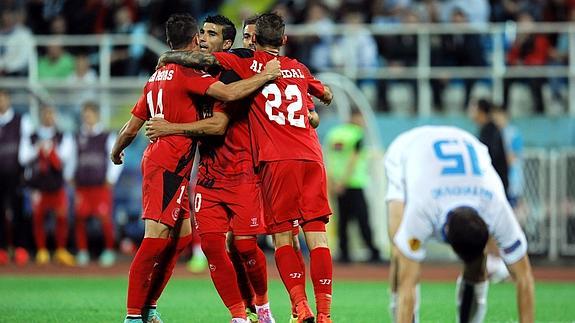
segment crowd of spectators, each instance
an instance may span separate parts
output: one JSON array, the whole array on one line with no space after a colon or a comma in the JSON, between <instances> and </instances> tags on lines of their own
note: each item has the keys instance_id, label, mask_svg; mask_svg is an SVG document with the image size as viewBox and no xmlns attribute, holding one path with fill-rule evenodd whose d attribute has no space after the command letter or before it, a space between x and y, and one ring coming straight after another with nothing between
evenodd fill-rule
<instances>
[{"instance_id":1,"label":"crowd of spectators","mask_svg":"<svg viewBox=\"0 0 575 323\"><path fill-rule=\"evenodd\" d=\"M219 12L229 15L238 26L246 17L263 10L274 10L282 14L289 24L310 24L317 33L310 36L290 37L285 54L298 58L316 72L352 65L358 69L368 69L372 67L388 67L390 73L401 73L402 68L417 66L417 35L374 36L361 25L368 24L392 26L422 23L454 23L476 25L492 22L514 22L524 27L535 22L567 22L575 19L575 1L571 0L298 0L236 1L229 0L207 1L178 0L170 1L148 0L90 0L86 1L8 0L2 2L0 33L8 39L0 49L0 75L17 76L26 75L33 35L78 35L106 33L134 37L150 34L164 41L163 22L174 12L188 12L200 19L208 14ZM507 65L518 66L565 65L568 58L568 39L566 34L506 33L501 37L505 43ZM489 36L476 34L434 36L431 40L431 66L461 66L482 67L491 63L490 50L494 46ZM98 64L97 48L64 46L56 41L48 46L40 47L38 73L41 80L75 79L74 69L88 61L92 67ZM156 57L141 44L131 45L114 45L111 50L111 76L148 75L155 67ZM545 112L542 88L545 83L549 83L553 100L565 109L567 102L564 93L565 79L555 78L505 78L503 107L507 109L510 85L517 82L529 85L533 98L534 111L539 114ZM382 80L363 80L360 85L366 84L377 87L377 106L380 111L389 111L388 89L391 84L401 82L409 84L414 98L412 107L417 107L417 80L403 78ZM430 81L434 110L442 111L444 89L453 80L447 75ZM469 78L460 81L466 90L462 108L466 108L474 85L482 79ZM334 36L330 32L337 23L355 26L353 35ZM87 74L87 83L93 77Z\"/></svg>"}]
</instances>

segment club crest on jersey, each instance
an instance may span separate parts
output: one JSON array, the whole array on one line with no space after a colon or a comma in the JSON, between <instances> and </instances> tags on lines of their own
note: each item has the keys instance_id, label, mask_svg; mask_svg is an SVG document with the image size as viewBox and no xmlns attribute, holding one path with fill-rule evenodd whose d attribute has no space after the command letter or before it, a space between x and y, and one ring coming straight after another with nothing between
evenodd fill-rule
<instances>
[{"instance_id":1,"label":"club crest on jersey","mask_svg":"<svg viewBox=\"0 0 575 323\"><path fill-rule=\"evenodd\" d=\"M421 245L421 241L416 238L410 238L408 242L409 246L412 251L416 251L420 249Z\"/></svg>"},{"instance_id":2,"label":"club crest on jersey","mask_svg":"<svg viewBox=\"0 0 575 323\"><path fill-rule=\"evenodd\" d=\"M174 221L177 221L179 216L180 210L180 209L181 208L177 207L173 209L172 213L172 217Z\"/></svg>"}]
</instances>

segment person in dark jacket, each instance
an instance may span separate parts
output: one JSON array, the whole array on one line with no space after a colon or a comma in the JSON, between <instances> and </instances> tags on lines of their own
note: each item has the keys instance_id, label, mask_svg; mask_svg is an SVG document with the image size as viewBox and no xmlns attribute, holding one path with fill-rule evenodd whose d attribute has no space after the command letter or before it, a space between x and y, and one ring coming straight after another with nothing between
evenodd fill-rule
<instances>
[{"instance_id":1,"label":"person in dark jacket","mask_svg":"<svg viewBox=\"0 0 575 323\"><path fill-rule=\"evenodd\" d=\"M502 181L506 194L508 191L508 165L502 133L494 122L491 113L494 107L490 101L485 99L480 99L470 105L470 115L474 122L480 127L479 138L480 141L487 146L492 162L492 164Z\"/></svg>"}]
</instances>

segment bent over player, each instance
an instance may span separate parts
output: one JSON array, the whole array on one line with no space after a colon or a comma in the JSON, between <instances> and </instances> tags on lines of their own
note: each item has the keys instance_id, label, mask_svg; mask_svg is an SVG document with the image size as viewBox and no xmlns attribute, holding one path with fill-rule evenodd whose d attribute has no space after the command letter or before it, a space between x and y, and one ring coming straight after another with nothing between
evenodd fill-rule
<instances>
[{"instance_id":1,"label":"bent over player","mask_svg":"<svg viewBox=\"0 0 575 323\"><path fill-rule=\"evenodd\" d=\"M507 200L502 183L493 167L486 147L472 135L458 128L442 126L425 126L413 129L401 135L392 142L385 157L385 164L388 181L387 197L390 225L390 234L393 239L397 293L395 313L397 322L408 322L419 321L414 312L416 300L416 287L420 273L420 263L425 257L425 243L432 237L449 244L464 264L463 272L457 281L457 296L458 322L482 322L486 314L488 285L485 263L486 257L484 250L490 236L495 240L506 263L517 285L517 303L520 322L534 322L534 284L527 252L527 241Z\"/></svg>"},{"instance_id":2,"label":"bent over player","mask_svg":"<svg viewBox=\"0 0 575 323\"><path fill-rule=\"evenodd\" d=\"M191 225L189 217L187 189L196 143L193 139L181 136L168 136L152 142L147 148L142 159L143 185L143 218L145 222L145 236L130 268L127 303L127 314L125 322L160 322L155 308L156 302L170 277L179 253L188 243L191 237ZM208 95L223 101L237 100L249 94L279 75L279 64L277 60L267 66L263 73L252 78L227 85L220 82L204 72L175 65L168 65L159 69L150 77L138 102L132 110L132 117L121 130L111 154L112 161L117 164L122 164L123 151L131 142L146 120L155 116L161 116L172 122L192 122L197 120L197 108L192 98L196 96ZM198 50L198 27L196 22L190 15L173 15L166 23L167 43L174 49Z\"/></svg>"}]
</instances>

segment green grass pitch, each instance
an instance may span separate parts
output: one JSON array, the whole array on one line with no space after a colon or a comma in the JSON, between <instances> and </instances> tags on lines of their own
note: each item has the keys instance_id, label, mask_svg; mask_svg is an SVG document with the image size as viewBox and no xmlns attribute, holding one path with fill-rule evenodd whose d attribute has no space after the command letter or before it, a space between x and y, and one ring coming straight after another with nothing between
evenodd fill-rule
<instances>
[{"instance_id":1,"label":"green grass pitch","mask_svg":"<svg viewBox=\"0 0 575 323\"><path fill-rule=\"evenodd\" d=\"M0 315L0 322L20 322L24 323L43 322L123 322L126 286L127 282L125 278L8 277L3 275L0 279L0 301L2 308ZM175 278L169 284L159 303L159 310L165 323L194 322L221 323L230 321L229 315L208 279L179 279ZM339 323L370 323L389 322L387 286L384 282L362 282L340 281L334 286L333 319ZM537 322L575 322L575 283L536 283ZM422 294L421 322L455 322L454 283L422 283ZM516 322L515 290L513 284L507 283L490 286L487 316L485 322ZM278 323L288 322L289 312L288 298L280 281L270 281L270 297L272 308ZM313 295L312 291L308 283L308 295Z\"/></svg>"}]
</instances>

